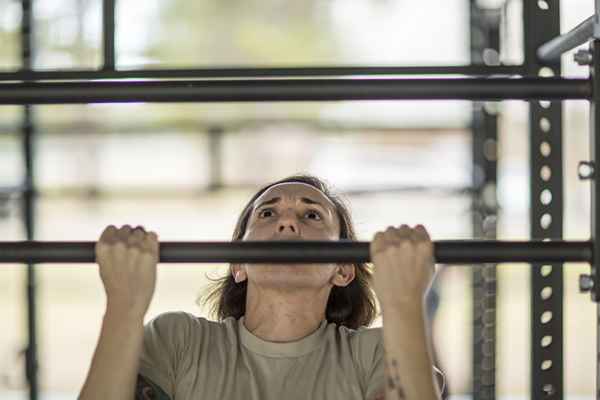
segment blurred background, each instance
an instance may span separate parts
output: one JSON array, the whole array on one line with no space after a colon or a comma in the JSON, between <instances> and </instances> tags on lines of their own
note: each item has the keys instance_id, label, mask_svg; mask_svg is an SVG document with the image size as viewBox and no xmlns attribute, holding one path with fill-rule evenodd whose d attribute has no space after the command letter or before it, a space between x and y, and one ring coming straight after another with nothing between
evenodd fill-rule
<instances>
[{"instance_id":1,"label":"blurred background","mask_svg":"<svg viewBox=\"0 0 600 400\"><path fill-rule=\"evenodd\" d=\"M471 102L364 101L316 103L145 104L38 106L33 108L37 127L35 177L41 194L36 204L36 240L95 241L107 224L140 224L159 233L162 241L205 241L230 240L237 217L250 196L262 185L298 172L312 173L328 181L350 204L360 241L391 225L425 223L434 240L472 238L470 195L463 190L471 185ZM417 0L309 0L298 2L275 0L216 1L148 0L141 2L117 2L116 25L117 68L185 68L217 66L469 65L469 12L467 0ZM84 381L98 336L106 298L95 265L51 265L38 265L38 335L41 391L44 399L74 399ZM35 70L101 68L101 0L35 0ZM529 397L530 311L529 268L523 264L498 266L497 387L500 398ZM508 101L497 104L499 119L499 202L498 239L529 239L529 195L527 103ZM471 278L469 266L443 267L436 278L441 302L433 324L434 341L453 396L468 396L471 389ZM578 294L577 276L590 269L586 264L565 265L565 393L567 398L593 398L595 383L595 308L588 295ZM23 350L26 345L25 266L3 264L0 269L0 399L27 399ZM565 240L589 239L589 184L577 180L577 162L589 158L587 102L565 101L564 108ZM227 265L160 264L158 286L147 320L165 311L184 310L207 318L207 310L195 304L210 278L226 273ZM0 188L21 184L24 174L20 128L23 107L0 106ZM513 0L480 1L484 7L503 7L501 63L522 64L522 1ZM5 71L20 69L20 1L0 0L0 68ZM25 240L19 197L1 196L0 201L0 241ZM593 13L593 0L562 0L561 27L565 32ZM569 53L563 60L563 76L586 76L586 69L574 64Z\"/></svg>"}]
</instances>

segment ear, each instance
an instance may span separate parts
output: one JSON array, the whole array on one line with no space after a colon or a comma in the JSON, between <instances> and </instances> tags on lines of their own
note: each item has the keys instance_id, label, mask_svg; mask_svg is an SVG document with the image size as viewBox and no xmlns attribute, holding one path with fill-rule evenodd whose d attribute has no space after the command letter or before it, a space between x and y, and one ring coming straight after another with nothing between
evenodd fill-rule
<instances>
[{"instance_id":1,"label":"ear","mask_svg":"<svg viewBox=\"0 0 600 400\"><path fill-rule=\"evenodd\" d=\"M331 282L334 286L338 286L345 287L353 281L355 277L355 266L352 264L341 264L336 266L336 269L332 278Z\"/></svg>"},{"instance_id":2,"label":"ear","mask_svg":"<svg viewBox=\"0 0 600 400\"><path fill-rule=\"evenodd\" d=\"M247 279L247 274L245 268L241 267L243 266L239 264L232 264L230 270L235 282L238 283L242 282Z\"/></svg>"}]
</instances>

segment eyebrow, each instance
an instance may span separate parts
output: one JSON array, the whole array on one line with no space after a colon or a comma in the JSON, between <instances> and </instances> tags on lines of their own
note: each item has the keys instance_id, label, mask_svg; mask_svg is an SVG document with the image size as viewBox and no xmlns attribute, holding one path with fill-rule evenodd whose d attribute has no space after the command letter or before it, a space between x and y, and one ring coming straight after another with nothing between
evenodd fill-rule
<instances>
[{"instance_id":1,"label":"eyebrow","mask_svg":"<svg viewBox=\"0 0 600 400\"><path fill-rule=\"evenodd\" d=\"M324 209L324 211L328 209L325 207L320 203L316 201L306 197L303 197L299 200L303 203L313 205L317 205ZM267 205L271 205L277 203L281 201L281 197L276 197L262 203L255 208L255 210Z\"/></svg>"}]
</instances>

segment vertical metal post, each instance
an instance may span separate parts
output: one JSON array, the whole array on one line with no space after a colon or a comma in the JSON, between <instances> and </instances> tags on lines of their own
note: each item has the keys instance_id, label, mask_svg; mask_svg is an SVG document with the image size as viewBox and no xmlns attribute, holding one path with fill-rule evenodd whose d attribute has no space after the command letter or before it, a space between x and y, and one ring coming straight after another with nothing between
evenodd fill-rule
<instances>
[{"instance_id":1,"label":"vertical metal post","mask_svg":"<svg viewBox=\"0 0 600 400\"><path fill-rule=\"evenodd\" d=\"M104 63L103 70L114 70L116 65L115 42L115 6L116 0L103 0L103 45Z\"/></svg>"},{"instance_id":2,"label":"vertical metal post","mask_svg":"<svg viewBox=\"0 0 600 400\"><path fill-rule=\"evenodd\" d=\"M598 211L600 210L600 186L597 181L598 177L595 165L597 164L597 157L600 153L600 137L598 133L600 129L600 78L600 60L598 56L600 53L600 40L595 40L590 44L590 49L593 55L593 63L590 68L590 76L592 80L593 88L593 96L590 102L590 152L591 162L594 169L590 180L591 186L591 237L594 254L600 254L595 252L600 251L600 224ZM596 399L600 400L600 308L598 292L598 267L597 269L598 258L595 256L591 266L591 275L594 286L592 289L592 299L596 302L597 312L597 346L596 350L597 354L596 377Z\"/></svg>"},{"instance_id":3,"label":"vertical metal post","mask_svg":"<svg viewBox=\"0 0 600 400\"><path fill-rule=\"evenodd\" d=\"M531 239L561 239L563 228L563 179L562 156L562 102L530 101L529 106L531 207L530 211ZM563 263L555 264L533 264L531 270L531 308L532 312L531 359L531 399L563 399ZM541 64L536 56L537 48L544 43L560 34L560 0L523 1L525 65L528 75L537 76L560 76L561 70L560 61L552 64Z\"/></svg>"},{"instance_id":4,"label":"vertical metal post","mask_svg":"<svg viewBox=\"0 0 600 400\"><path fill-rule=\"evenodd\" d=\"M475 191L472 201L473 217L473 236L477 238L495 239L497 235L496 229L497 207L497 103L473 102L472 135L473 167L473 184ZM486 264L475 266L472 271L473 303L473 399L478 400L494 400L496 393L495 377L496 359L496 264ZM470 1L471 64L493 64L499 62L500 40L499 30L501 15L501 9L482 9L475 0Z\"/></svg>"},{"instance_id":5,"label":"vertical metal post","mask_svg":"<svg viewBox=\"0 0 600 400\"><path fill-rule=\"evenodd\" d=\"M24 109L22 128L25 169L23 200L22 207L27 240L34 240L34 187L33 164L34 119L32 106L26 105ZM25 370L26 378L29 384L29 399L38 400L38 372L36 326L37 317L36 296L36 281L35 268L33 264L28 264L26 289L27 297L27 313L28 341L25 356L26 361ZM34 45L32 0L22 0L22 17L21 32L22 54L22 70L31 70L33 65L33 49Z\"/></svg>"},{"instance_id":6,"label":"vertical metal post","mask_svg":"<svg viewBox=\"0 0 600 400\"><path fill-rule=\"evenodd\" d=\"M209 191L215 191L223 187L222 166L222 139L224 132L223 126L214 126L209 128L208 132L209 146L210 174Z\"/></svg>"}]
</instances>

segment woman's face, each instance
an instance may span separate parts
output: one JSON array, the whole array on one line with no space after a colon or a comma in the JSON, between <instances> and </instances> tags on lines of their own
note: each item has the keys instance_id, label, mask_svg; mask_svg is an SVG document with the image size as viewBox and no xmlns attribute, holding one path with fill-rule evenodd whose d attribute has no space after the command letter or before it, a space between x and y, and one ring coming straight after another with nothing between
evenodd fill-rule
<instances>
[{"instance_id":1,"label":"woman's face","mask_svg":"<svg viewBox=\"0 0 600 400\"><path fill-rule=\"evenodd\" d=\"M335 205L319 190L309 185L301 183L282 183L269 188L254 202L243 240L338 240L340 235L340 228Z\"/></svg>"},{"instance_id":2,"label":"woman's face","mask_svg":"<svg viewBox=\"0 0 600 400\"><path fill-rule=\"evenodd\" d=\"M243 240L340 240L340 225L335 206L321 191L309 185L301 183L283 183L270 187L255 201L247 225ZM235 267L232 271L234 277L237 270L240 275L238 279L265 286L285 288L298 287L324 287L329 283L344 286L340 277L336 278L339 269L337 264L293 264L285 265L263 264L245 264L240 267ZM353 271L353 266L344 266L344 271Z\"/></svg>"}]
</instances>

